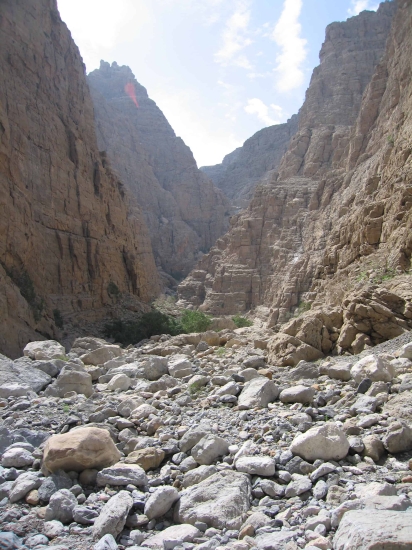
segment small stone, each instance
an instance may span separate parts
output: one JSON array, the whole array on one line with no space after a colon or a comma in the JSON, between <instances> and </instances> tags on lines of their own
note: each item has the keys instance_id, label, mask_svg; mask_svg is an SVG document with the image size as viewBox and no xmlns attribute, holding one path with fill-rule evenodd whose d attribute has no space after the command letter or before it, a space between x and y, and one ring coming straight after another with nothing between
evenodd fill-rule
<instances>
[{"instance_id":1,"label":"small stone","mask_svg":"<svg viewBox=\"0 0 412 550\"><path fill-rule=\"evenodd\" d=\"M64 530L64 526L63 525L60 521L56 520L51 520L53 521L46 521L43 525L43 531L44 535L51 539L58 537Z\"/></svg>"},{"instance_id":2,"label":"small stone","mask_svg":"<svg viewBox=\"0 0 412 550\"><path fill-rule=\"evenodd\" d=\"M149 520L163 516L180 497L179 492L173 487L164 486L157 489L149 498L146 502L144 510L145 515L147 516Z\"/></svg>"},{"instance_id":3,"label":"small stone","mask_svg":"<svg viewBox=\"0 0 412 550\"><path fill-rule=\"evenodd\" d=\"M109 499L103 508L95 522L93 529L93 535L95 539L100 538L107 534L111 534L115 536L119 535L125 525L128 514L133 505L133 497L126 491L121 491Z\"/></svg>"},{"instance_id":4,"label":"small stone","mask_svg":"<svg viewBox=\"0 0 412 550\"><path fill-rule=\"evenodd\" d=\"M250 457L246 456L237 459L235 464L237 471L247 473L252 475L273 476L275 473L276 467L274 459L267 457L262 457L254 456Z\"/></svg>"},{"instance_id":5,"label":"small stone","mask_svg":"<svg viewBox=\"0 0 412 550\"><path fill-rule=\"evenodd\" d=\"M57 520L63 523L70 523L73 519L73 511L77 504L77 501L74 495L67 489L62 489L51 496L49 503L46 509L45 519L46 521Z\"/></svg>"}]
</instances>

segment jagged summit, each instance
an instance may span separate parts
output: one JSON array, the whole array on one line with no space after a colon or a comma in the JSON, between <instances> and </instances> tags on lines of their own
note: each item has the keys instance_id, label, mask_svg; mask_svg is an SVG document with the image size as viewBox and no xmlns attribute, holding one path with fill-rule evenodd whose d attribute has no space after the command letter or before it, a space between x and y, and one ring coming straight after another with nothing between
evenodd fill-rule
<instances>
[{"instance_id":1,"label":"jagged summit","mask_svg":"<svg viewBox=\"0 0 412 550\"><path fill-rule=\"evenodd\" d=\"M199 171L191 151L175 133L160 109L149 97L145 88L138 83L129 67L102 62L100 68L90 73L88 79L94 103L99 148L106 151L112 165L143 210L146 222L149 228L157 265L167 275L180 279L189 272L202 252L209 250L216 240L227 229L229 204L225 197L204 174Z\"/></svg>"}]
</instances>

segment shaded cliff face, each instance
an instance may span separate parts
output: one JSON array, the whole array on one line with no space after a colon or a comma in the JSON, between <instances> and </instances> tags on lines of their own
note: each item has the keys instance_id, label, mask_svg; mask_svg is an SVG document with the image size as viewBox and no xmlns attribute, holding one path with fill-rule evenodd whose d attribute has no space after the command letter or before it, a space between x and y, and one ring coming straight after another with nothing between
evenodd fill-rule
<instances>
[{"instance_id":1,"label":"shaded cliff face","mask_svg":"<svg viewBox=\"0 0 412 550\"><path fill-rule=\"evenodd\" d=\"M300 129L282 161L279 175L268 172L247 210L232 219L232 229L202 260L180 288L181 298L208 311L230 313L251 309L265 317L271 327L285 322L294 306L311 303L313 312L304 314L299 326L286 327L287 334L274 339L270 358L293 364L300 354L294 354L301 344L310 345L318 352L311 355L312 360L323 353L349 351L380 342L401 332L411 325L410 275L396 275L409 271L412 248L411 223L412 132L411 119L411 73L412 39L411 34L412 4L410 0L399 5L383 58L375 68L358 108L357 118L349 111L343 142L336 138L336 125L325 135L328 126L321 124L328 119L319 98L319 119L305 104L301 112ZM366 12L341 24L333 24L334 36L340 25L351 36L348 27L369 21L367 28L372 30L374 19L379 30L395 9L395 3L384 3L376 13ZM308 134L308 141L299 151L299 168L293 161L304 131ZM321 127L302 129L303 123L320 121ZM342 129L342 112L336 107L336 119ZM312 83L319 81L322 71L318 69ZM310 88L307 94L308 102L316 94ZM326 41L322 52L330 51L331 47ZM353 88L349 77L348 88Z\"/></svg>"},{"instance_id":2,"label":"shaded cliff face","mask_svg":"<svg viewBox=\"0 0 412 550\"><path fill-rule=\"evenodd\" d=\"M199 252L209 250L216 240L228 228L228 202L221 191L215 188L213 184L197 167L191 151L175 133L158 107L148 96L145 88L138 83L128 67L102 62L101 68L87 75L94 103L99 148L105 150L113 167L119 174L122 180L142 207L150 233L157 264L165 272L177 278L187 274L199 257Z\"/></svg>"},{"instance_id":3,"label":"shaded cliff face","mask_svg":"<svg viewBox=\"0 0 412 550\"><path fill-rule=\"evenodd\" d=\"M146 226L139 209L129 209L127 195L118 177L113 174L97 148L93 116L93 108L80 55L65 24L61 21L55 0L4 0L0 6L0 276L0 351L13 356L32 338L39 338L39 334L57 337L61 335L53 319L62 315L65 323L101 320L114 302L110 289L115 285L129 305L135 309L159 293L158 279Z\"/></svg>"},{"instance_id":4,"label":"shaded cliff face","mask_svg":"<svg viewBox=\"0 0 412 550\"><path fill-rule=\"evenodd\" d=\"M252 196L257 183L270 170L276 171L284 154L287 150L291 138L296 132L299 125L296 114L287 123L264 128L245 141L244 145L225 157L220 165L201 167L202 171L229 197L234 205L240 207L245 207Z\"/></svg>"}]
</instances>

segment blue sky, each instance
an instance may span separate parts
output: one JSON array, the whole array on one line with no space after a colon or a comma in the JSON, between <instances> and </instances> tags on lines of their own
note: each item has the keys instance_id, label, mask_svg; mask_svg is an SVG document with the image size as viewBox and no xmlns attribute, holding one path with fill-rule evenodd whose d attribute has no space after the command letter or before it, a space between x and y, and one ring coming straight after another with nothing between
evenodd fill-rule
<instances>
[{"instance_id":1,"label":"blue sky","mask_svg":"<svg viewBox=\"0 0 412 550\"><path fill-rule=\"evenodd\" d=\"M147 88L149 95L160 107L176 132L192 150L199 166L215 164L259 129L269 125L284 122L300 108L313 69L319 62L318 54L323 41L327 24L347 19L365 9L377 9L377 0L115 0L57 0L61 15L71 31L83 57L88 72L98 67L101 59L130 66L139 82Z\"/></svg>"}]
</instances>

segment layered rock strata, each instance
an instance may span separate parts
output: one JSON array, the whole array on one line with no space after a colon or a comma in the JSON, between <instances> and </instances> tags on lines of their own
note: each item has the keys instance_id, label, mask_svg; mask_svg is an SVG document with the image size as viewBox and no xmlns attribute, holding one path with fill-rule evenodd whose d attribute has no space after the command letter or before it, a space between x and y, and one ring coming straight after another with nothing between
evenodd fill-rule
<instances>
[{"instance_id":1,"label":"layered rock strata","mask_svg":"<svg viewBox=\"0 0 412 550\"><path fill-rule=\"evenodd\" d=\"M288 148L291 139L298 129L298 118L295 114L287 123L272 126L261 130L248 139L242 146L226 156L220 165L200 167L202 171L231 199L232 206L245 207L252 196L256 186L260 179L269 171L278 169L282 158Z\"/></svg>"},{"instance_id":2,"label":"layered rock strata","mask_svg":"<svg viewBox=\"0 0 412 550\"><path fill-rule=\"evenodd\" d=\"M0 262L0 349L13 356L37 333L62 335L56 327L73 320L91 322L103 317L121 295L130 308L136 309L159 293L159 283L146 225L138 208L129 208L127 193L119 179L110 169L104 156L100 155L97 147L92 104L80 55L65 24L61 21L55 0L6 0L0 7Z\"/></svg>"},{"instance_id":3,"label":"layered rock strata","mask_svg":"<svg viewBox=\"0 0 412 550\"><path fill-rule=\"evenodd\" d=\"M155 102L149 98L146 89L137 82L129 67L101 62L101 68L87 75L94 103L99 148L106 151L111 163L142 208L148 226L157 263L161 270L178 279L187 274L202 253L206 252L228 228L228 201L220 190L216 189L208 177L199 171L191 151L175 133Z\"/></svg>"},{"instance_id":4,"label":"layered rock strata","mask_svg":"<svg viewBox=\"0 0 412 550\"><path fill-rule=\"evenodd\" d=\"M370 313L362 322L345 313L346 304L354 302L366 283L373 283L397 295L382 317L398 325L397 331L406 330L410 324L410 294L398 274L409 271L412 248L410 182L411 177L410 60L412 49L410 33L411 1L399 5L383 58L373 70L381 55L396 3L383 3L376 13L364 12L356 18L329 26L321 55L321 65L315 70L305 103L299 116L299 129L281 163L278 174L269 172L248 208L232 220L232 229L201 262L180 288L181 298L208 311L230 313L257 309L274 326L286 321L292 308L299 306L319 309L337 306L346 321L340 328L325 319L320 330L333 327L334 343L327 351L351 351L363 339L365 345L375 344L388 338L391 332L374 329L373 304L373 291L362 298ZM360 88L353 90L355 80L361 88L366 82L363 71L369 74L370 81L363 94ZM318 346L317 353L324 353L329 344ZM347 95L353 108L346 109L344 99ZM304 340L290 344L298 349ZM332 71L333 67L340 73L334 79ZM278 356L274 345L273 359Z\"/></svg>"}]
</instances>

